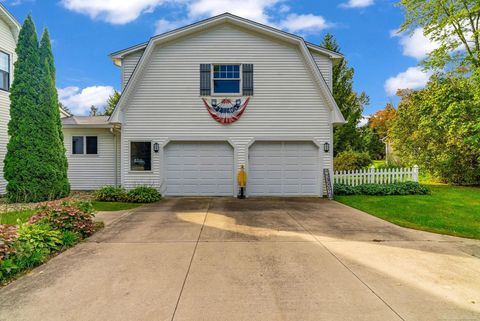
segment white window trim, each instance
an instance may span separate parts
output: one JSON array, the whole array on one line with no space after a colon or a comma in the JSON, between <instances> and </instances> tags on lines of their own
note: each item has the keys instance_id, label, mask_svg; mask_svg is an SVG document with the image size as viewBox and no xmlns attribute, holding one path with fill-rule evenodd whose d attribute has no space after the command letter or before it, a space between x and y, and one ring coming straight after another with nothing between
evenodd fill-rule
<instances>
[{"instance_id":1,"label":"white window trim","mask_svg":"<svg viewBox=\"0 0 480 321\"><path fill-rule=\"evenodd\" d=\"M73 157L98 157L99 155L99 139L98 135L72 135L71 138L70 155ZM90 137L97 137L97 153L95 154L87 154L87 136ZM75 137L82 137L83 139L83 151L81 154L77 154L73 153L73 138Z\"/></svg>"},{"instance_id":2,"label":"white window trim","mask_svg":"<svg viewBox=\"0 0 480 321\"><path fill-rule=\"evenodd\" d=\"M129 156L128 163L128 173L133 174L142 174L153 173L153 144L154 144L152 140L132 140L128 141L128 158ZM132 170L132 147L132 143L147 143L149 142L150 143L150 147L151 169L149 170Z\"/></svg>"},{"instance_id":3,"label":"white window trim","mask_svg":"<svg viewBox=\"0 0 480 321\"><path fill-rule=\"evenodd\" d=\"M241 97L243 92L243 64L239 63L213 63L215 64L211 64L211 96L219 97L224 96L226 96ZM239 92L237 93L215 93L214 88L214 81L217 80L238 80L240 81L239 88ZM222 65L226 65L239 66L239 78L228 78L214 79L214 67L216 66L220 66Z\"/></svg>"}]
</instances>

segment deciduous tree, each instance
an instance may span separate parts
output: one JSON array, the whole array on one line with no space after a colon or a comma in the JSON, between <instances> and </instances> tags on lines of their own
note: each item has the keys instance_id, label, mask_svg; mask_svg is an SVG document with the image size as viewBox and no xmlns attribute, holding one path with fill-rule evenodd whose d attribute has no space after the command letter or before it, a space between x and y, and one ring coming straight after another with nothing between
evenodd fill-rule
<instances>
[{"instance_id":1,"label":"deciduous tree","mask_svg":"<svg viewBox=\"0 0 480 321\"><path fill-rule=\"evenodd\" d=\"M436 69L443 69L448 66L453 67L454 71L463 70L469 72L476 68L480 68L480 2L476 0L400 0L399 5L405 10L405 20L400 29L403 32L414 32L418 27L422 29L426 37L437 44L438 48L432 51L424 62L426 67Z\"/></svg>"},{"instance_id":2,"label":"deciduous tree","mask_svg":"<svg viewBox=\"0 0 480 321\"><path fill-rule=\"evenodd\" d=\"M457 184L480 184L480 74L476 72L470 77L454 77L450 75L435 75L424 90L402 92L397 116L389 133L393 140L395 151L403 161L411 165L417 164L445 182Z\"/></svg>"}]
</instances>

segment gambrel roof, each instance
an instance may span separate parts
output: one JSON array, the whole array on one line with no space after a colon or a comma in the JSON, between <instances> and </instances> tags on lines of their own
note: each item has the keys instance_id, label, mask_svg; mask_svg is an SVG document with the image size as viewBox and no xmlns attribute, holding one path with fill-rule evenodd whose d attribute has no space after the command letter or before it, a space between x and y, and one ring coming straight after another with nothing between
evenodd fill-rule
<instances>
[{"instance_id":1,"label":"gambrel roof","mask_svg":"<svg viewBox=\"0 0 480 321\"><path fill-rule=\"evenodd\" d=\"M15 41L18 41L18 37L20 30L21 26L19 22L16 19L4 6L4 5L0 4L0 17L9 27L13 35L14 35Z\"/></svg>"},{"instance_id":2,"label":"gambrel roof","mask_svg":"<svg viewBox=\"0 0 480 321\"><path fill-rule=\"evenodd\" d=\"M301 37L228 13L219 15L154 37L152 37L149 41L111 54L110 56L114 63L119 66L121 65L121 60L127 55L140 50L145 50L124 90L118 103L110 119L111 123L121 123L120 112L125 107L126 103L141 75L145 65L157 44L177 39L193 33L208 29L221 24L228 23L237 26L298 46L298 47L314 77L315 81L323 95L333 115L331 122L338 124L345 123L345 120L334 99L333 95L314 60L310 50L327 56L333 60L343 59L342 55L319 46L307 42Z\"/></svg>"}]
</instances>

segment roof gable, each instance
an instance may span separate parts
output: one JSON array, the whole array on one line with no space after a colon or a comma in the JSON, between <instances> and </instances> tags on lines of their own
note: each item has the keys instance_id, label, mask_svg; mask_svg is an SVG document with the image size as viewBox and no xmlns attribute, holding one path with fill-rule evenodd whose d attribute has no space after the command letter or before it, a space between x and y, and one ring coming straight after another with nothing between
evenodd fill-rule
<instances>
[{"instance_id":1,"label":"roof gable","mask_svg":"<svg viewBox=\"0 0 480 321\"><path fill-rule=\"evenodd\" d=\"M18 41L18 37L20 30L21 26L19 22L16 19L4 6L4 5L0 4L0 19L2 19L9 27L11 31L14 36L15 41Z\"/></svg>"},{"instance_id":2,"label":"roof gable","mask_svg":"<svg viewBox=\"0 0 480 321\"><path fill-rule=\"evenodd\" d=\"M345 120L337 105L329 88L315 62L309 50L319 51L321 47L313 46L308 47L303 38L233 15L229 13L227 13L181 28L151 38L146 47L138 46L132 47L130 51L126 50L112 54L112 59L119 59L126 54L145 48L145 51L126 86L124 91L110 119L114 123L121 123L120 111L124 109L127 101L135 86L142 74L146 64L153 52L157 44L173 41L180 38L215 27L222 24L227 23L283 41L290 43L298 47L308 67L312 72L315 82L318 86L332 112L332 123L344 123ZM343 56L325 49L324 55L328 53L331 60Z\"/></svg>"}]
</instances>

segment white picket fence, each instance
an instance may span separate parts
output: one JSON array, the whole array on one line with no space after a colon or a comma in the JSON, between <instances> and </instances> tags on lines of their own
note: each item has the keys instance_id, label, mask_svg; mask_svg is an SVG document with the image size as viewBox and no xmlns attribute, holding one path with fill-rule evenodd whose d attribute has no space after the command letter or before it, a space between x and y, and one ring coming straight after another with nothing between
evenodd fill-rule
<instances>
[{"instance_id":1,"label":"white picket fence","mask_svg":"<svg viewBox=\"0 0 480 321\"><path fill-rule=\"evenodd\" d=\"M336 171L334 174L334 183L344 184L354 186L364 184L386 184L411 181L418 182L419 176L419 167L416 165L411 168L402 168L380 169L376 169L372 167L368 169L344 171Z\"/></svg>"}]
</instances>

